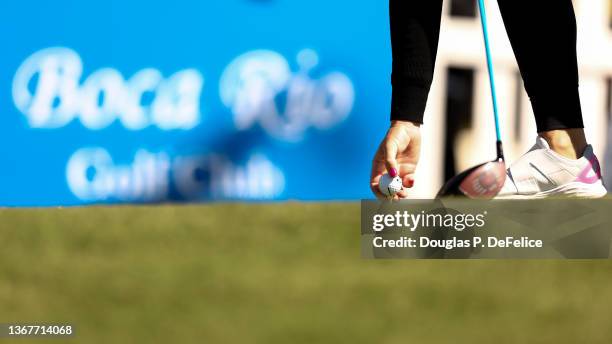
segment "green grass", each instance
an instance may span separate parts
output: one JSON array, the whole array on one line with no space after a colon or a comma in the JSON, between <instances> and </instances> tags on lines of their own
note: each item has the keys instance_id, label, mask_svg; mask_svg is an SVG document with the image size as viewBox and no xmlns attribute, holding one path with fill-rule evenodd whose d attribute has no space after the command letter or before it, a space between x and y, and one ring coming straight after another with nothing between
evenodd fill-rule
<instances>
[{"instance_id":1,"label":"green grass","mask_svg":"<svg viewBox=\"0 0 612 344\"><path fill-rule=\"evenodd\" d=\"M581 261L367 261L360 258L359 204L298 204L268 205L222 205L0 210L0 322L69 322L77 326L77 335L69 342L90 343L494 343L612 343L612 263Z\"/></svg>"}]
</instances>

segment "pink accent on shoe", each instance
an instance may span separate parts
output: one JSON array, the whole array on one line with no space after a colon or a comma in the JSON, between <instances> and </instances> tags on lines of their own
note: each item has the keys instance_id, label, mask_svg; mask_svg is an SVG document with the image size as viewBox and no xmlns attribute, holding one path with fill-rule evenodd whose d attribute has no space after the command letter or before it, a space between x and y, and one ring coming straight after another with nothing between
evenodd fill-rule
<instances>
[{"instance_id":1,"label":"pink accent on shoe","mask_svg":"<svg viewBox=\"0 0 612 344\"><path fill-rule=\"evenodd\" d=\"M592 155L588 160L589 164L583 169L576 179L577 182L581 182L587 184L592 184L596 183L601 180L602 176L601 174L601 170L599 162L596 156ZM594 172L594 175L591 173Z\"/></svg>"},{"instance_id":2,"label":"pink accent on shoe","mask_svg":"<svg viewBox=\"0 0 612 344\"><path fill-rule=\"evenodd\" d=\"M390 172L389 170L389 175L393 178L397 176L398 174L397 170L395 168L391 168Z\"/></svg>"}]
</instances>

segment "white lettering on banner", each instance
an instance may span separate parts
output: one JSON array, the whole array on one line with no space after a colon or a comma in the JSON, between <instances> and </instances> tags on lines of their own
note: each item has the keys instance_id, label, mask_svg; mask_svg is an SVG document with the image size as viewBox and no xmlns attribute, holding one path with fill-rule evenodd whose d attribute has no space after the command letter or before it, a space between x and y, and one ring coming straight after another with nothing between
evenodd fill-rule
<instances>
[{"instance_id":1,"label":"white lettering on banner","mask_svg":"<svg viewBox=\"0 0 612 344\"><path fill-rule=\"evenodd\" d=\"M140 70L127 80L118 70L110 68L97 69L83 80L83 63L78 53L68 48L56 47L41 50L28 57L17 70L13 82L12 92L15 106L26 116L31 127L49 129L62 128L77 119L89 130L102 130L118 120L127 130L140 130L152 125L164 130L182 129L190 130L200 123L200 100L204 79L200 72L194 69L180 71L165 79L158 70L151 68ZM230 63L223 73L220 82L220 96L223 104L231 110L236 128L240 130L247 130L258 124L270 135L278 139L295 142L301 140L305 131L312 127L322 130L328 129L342 122L352 111L355 99L355 91L351 80L343 73L331 72L318 79L311 79L310 72L318 65L319 57L315 51L307 49L299 52L297 59L299 70L293 74L285 57L273 51L257 50L243 54Z\"/></svg>"},{"instance_id":2,"label":"white lettering on banner","mask_svg":"<svg viewBox=\"0 0 612 344\"><path fill-rule=\"evenodd\" d=\"M256 154L250 157L245 166L237 166L221 156L215 155L188 157L176 157L173 162L165 153L152 153L142 150L137 152L133 162L128 165L115 164L109 152L102 148L82 148L73 154L67 165L66 172L67 183L75 196L81 200L90 202L116 199L122 201L159 201L168 198L171 183L183 199L196 199L203 196L215 199L271 199L277 197L284 191L285 179L282 171L261 154Z\"/></svg>"},{"instance_id":3,"label":"white lettering on banner","mask_svg":"<svg viewBox=\"0 0 612 344\"><path fill-rule=\"evenodd\" d=\"M96 130L106 128L118 118L126 129L137 131L153 124L163 130L181 129L186 130L194 127L200 123L200 96L205 80L197 70L191 69L180 71L166 79L156 69L143 69L126 81L119 71L109 68L97 70L84 80L83 85L79 84L83 70L83 64L79 55L71 49L58 47L38 51L25 60L16 73L13 83L13 97L16 107L26 116L31 127L49 129L63 127L77 117L87 129ZM143 104L146 93L154 96L150 106Z\"/></svg>"},{"instance_id":4,"label":"white lettering on banner","mask_svg":"<svg viewBox=\"0 0 612 344\"><path fill-rule=\"evenodd\" d=\"M287 60L281 55L273 51L260 50L247 53L236 58L225 70L220 80L220 96L224 105L231 109L237 129L247 130L257 123L271 136L288 141L299 141L310 126L319 129L327 129L343 121L353 109L355 95L353 84L347 76L339 72L332 72L317 80L310 79L309 73L318 63L318 55L312 50L301 51L298 55L298 64L300 69L296 74L292 74ZM280 109L278 98L282 96L286 97L284 109Z\"/></svg>"},{"instance_id":5,"label":"white lettering on banner","mask_svg":"<svg viewBox=\"0 0 612 344\"><path fill-rule=\"evenodd\" d=\"M197 157L178 157L173 165L174 181L178 191L184 198L192 199L202 195L202 191L206 191L211 198L216 199L272 199L278 196L284 191L285 183L285 177L281 170L272 164L264 155L256 154L251 156L244 167L236 166L222 156L216 155ZM208 178L202 176L207 174Z\"/></svg>"},{"instance_id":6,"label":"white lettering on banner","mask_svg":"<svg viewBox=\"0 0 612 344\"><path fill-rule=\"evenodd\" d=\"M127 166L115 165L111 156L104 148L83 148L74 153L68 162L66 171L68 184L70 189L76 197L84 201L101 201L113 198L125 201L141 200L152 201L157 201L165 199L168 191L168 184L169 158L164 153L152 154L143 150L137 152L133 163Z\"/></svg>"}]
</instances>

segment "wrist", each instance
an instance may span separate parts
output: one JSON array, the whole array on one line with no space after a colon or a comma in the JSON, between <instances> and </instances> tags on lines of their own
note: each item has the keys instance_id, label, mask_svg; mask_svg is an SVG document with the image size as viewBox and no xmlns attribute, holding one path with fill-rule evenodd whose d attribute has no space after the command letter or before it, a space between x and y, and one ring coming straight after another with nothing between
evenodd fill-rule
<instances>
[{"instance_id":1,"label":"wrist","mask_svg":"<svg viewBox=\"0 0 612 344\"><path fill-rule=\"evenodd\" d=\"M422 123L410 121L400 120L392 120L391 123L391 127L401 127L420 128L422 124Z\"/></svg>"}]
</instances>

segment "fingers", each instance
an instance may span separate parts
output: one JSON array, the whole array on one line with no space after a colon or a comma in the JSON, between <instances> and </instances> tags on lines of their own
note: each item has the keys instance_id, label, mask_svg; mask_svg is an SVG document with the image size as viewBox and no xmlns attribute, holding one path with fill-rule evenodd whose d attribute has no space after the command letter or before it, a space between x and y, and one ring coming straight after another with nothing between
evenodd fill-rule
<instances>
[{"instance_id":1,"label":"fingers","mask_svg":"<svg viewBox=\"0 0 612 344\"><path fill-rule=\"evenodd\" d=\"M397 161L398 149L397 145L393 140L387 139L385 146L385 165L387 170L392 177L395 177L398 173L398 166Z\"/></svg>"},{"instance_id":2,"label":"fingers","mask_svg":"<svg viewBox=\"0 0 612 344\"><path fill-rule=\"evenodd\" d=\"M400 166L400 175L402 178L402 182L403 188L397 195L401 199L405 199L409 197L409 195L410 189L414 187L415 183L415 176L414 169L410 167L409 172L405 170L404 166Z\"/></svg>"},{"instance_id":3,"label":"fingers","mask_svg":"<svg viewBox=\"0 0 612 344\"><path fill-rule=\"evenodd\" d=\"M415 183L414 173L409 173L411 174L404 175L402 179L403 186L406 188L413 188Z\"/></svg>"},{"instance_id":4,"label":"fingers","mask_svg":"<svg viewBox=\"0 0 612 344\"><path fill-rule=\"evenodd\" d=\"M409 197L409 194L410 190L414 185L414 179L411 177L406 176L403 180L403 189L396 195L401 199L405 199Z\"/></svg>"},{"instance_id":5,"label":"fingers","mask_svg":"<svg viewBox=\"0 0 612 344\"><path fill-rule=\"evenodd\" d=\"M372 176L370 184L371 192L375 195L377 199L384 200L388 199L388 197L381 192L379 188L379 183L383 172L377 174Z\"/></svg>"},{"instance_id":6,"label":"fingers","mask_svg":"<svg viewBox=\"0 0 612 344\"><path fill-rule=\"evenodd\" d=\"M407 188L403 188L400 192L397 193L398 198L401 199L405 199L409 196L408 194L408 190Z\"/></svg>"}]
</instances>

